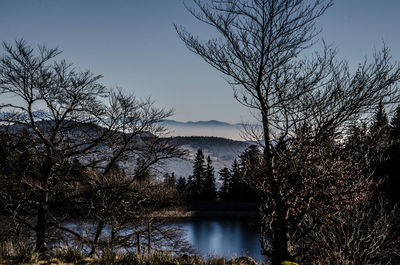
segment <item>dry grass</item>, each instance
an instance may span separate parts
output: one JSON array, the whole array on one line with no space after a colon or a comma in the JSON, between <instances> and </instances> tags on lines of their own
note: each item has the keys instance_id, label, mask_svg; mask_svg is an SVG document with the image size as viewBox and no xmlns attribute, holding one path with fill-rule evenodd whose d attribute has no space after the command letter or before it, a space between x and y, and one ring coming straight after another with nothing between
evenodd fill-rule
<instances>
[{"instance_id":1,"label":"dry grass","mask_svg":"<svg viewBox=\"0 0 400 265\"><path fill-rule=\"evenodd\" d=\"M211 256L204 259L198 256L192 255L182 255L178 256L166 253L156 252L150 255L138 255L135 253L120 253L109 250L103 250L101 256L94 258L87 257L85 254L77 249L71 248L60 248L49 252L47 258L41 258L38 254L34 252L32 247L20 245L16 245L4 243L0 245L0 264L53 265L72 265L76 264L83 265L87 265L91 264L96 265L179 265L258 265L252 258L242 257L230 260L216 256Z\"/></svg>"}]
</instances>

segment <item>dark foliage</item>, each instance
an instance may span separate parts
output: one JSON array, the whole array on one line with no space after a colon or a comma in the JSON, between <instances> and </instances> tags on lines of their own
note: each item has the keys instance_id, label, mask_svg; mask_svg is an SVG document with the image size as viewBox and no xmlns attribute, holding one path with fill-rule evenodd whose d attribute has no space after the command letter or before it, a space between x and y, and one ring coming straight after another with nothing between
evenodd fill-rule
<instances>
[{"instance_id":1,"label":"dark foliage","mask_svg":"<svg viewBox=\"0 0 400 265\"><path fill-rule=\"evenodd\" d=\"M57 49L48 49L41 46L37 49L32 48L21 40L12 45L4 43L4 53L0 59L0 96L15 96L15 103L1 103L0 108L1 136L0 159L0 202L1 222L9 225L2 227L0 235L13 233L17 238L22 230L39 254L47 253L50 242L57 242L66 237L90 248L93 255L99 247L112 244L123 245L135 236L134 232L122 235L118 232L127 228L129 224L149 215L153 211L171 204L174 200L174 192L150 180L153 166L163 160L182 155L174 144L159 137L164 135L165 129L157 124L159 120L164 119L172 113L168 110L155 108L151 100L139 100L120 91L108 89L99 82L100 76L94 75L88 71L78 71L64 61L55 61L55 57L60 53ZM91 220L95 228L93 233L71 229L68 225L69 220ZM111 240L104 237L105 227L112 227ZM130 162L134 165L130 168L123 168L124 162Z\"/></svg>"}]
</instances>

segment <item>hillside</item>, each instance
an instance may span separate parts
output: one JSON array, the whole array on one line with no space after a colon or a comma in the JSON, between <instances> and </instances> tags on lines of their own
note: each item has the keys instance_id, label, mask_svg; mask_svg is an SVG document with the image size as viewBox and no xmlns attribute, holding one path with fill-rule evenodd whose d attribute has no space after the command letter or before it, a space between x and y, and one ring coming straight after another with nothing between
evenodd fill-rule
<instances>
[{"instance_id":1,"label":"hillside","mask_svg":"<svg viewBox=\"0 0 400 265\"><path fill-rule=\"evenodd\" d=\"M174 159L165 163L161 171L172 173L173 171L177 177L182 176L187 177L192 174L192 163L198 149L202 149L206 157L209 156L213 162L214 170L215 168L216 177L218 177L217 171L225 167L230 168L235 158L236 158L251 144L244 142L218 137L196 136L189 137L172 137L172 141L182 147L188 154L182 159Z\"/></svg>"},{"instance_id":2,"label":"hillside","mask_svg":"<svg viewBox=\"0 0 400 265\"><path fill-rule=\"evenodd\" d=\"M158 173L161 177L165 173L170 173L174 172L177 177L187 177L192 174L193 160L198 149L202 149L206 157L210 155L215 170L215 174L218 179L218 171L225 167L230 168L233 162L250 144L245 142L220 137L208 136L177 136L170 138L166 138L179 146L186 151L186 156L180 159L171 159L158 166ZM66 132L70 137L72 142L80 142L82 133L93 136L100 133L102 128L98 126L79 123L77 122L70 122L71 124L66 127ZM42 118L37 123L40 128L45 131L53 125L52 121ZM129 174L134 168L135 161L129 160L119 164ZM8 128L9 132L16 133L20 132L27 128L23 125L13 125ZM136 144L141 144L142 137L147 136L145 132L136 137ZM216 122L205 122L208 124L225 127L227 123ZM107 149L107 145L100 145L96 148L103 149ZM201 127L202 122L198 123L193 123L197 126ZM0 126L0 130L5 130L6 126ZM205 130L208 126L206 125L203 129Z\"/></svg>"},{"instance_id":3,"label":"hillside","mask_svg":"<svg viewBox=\"0 0 400 265\"><path fill-rule=\"evenodd\" d=\"M242 140L240 133L242 128L242 124L232 124L224 122L214 120L206 121L200 121L192 122L194 121L183 122L172 120L162 120L161 124L171 130L172 136L200 136L219 137L228 138L236 140Z\"/></svg>"}]
</instances>

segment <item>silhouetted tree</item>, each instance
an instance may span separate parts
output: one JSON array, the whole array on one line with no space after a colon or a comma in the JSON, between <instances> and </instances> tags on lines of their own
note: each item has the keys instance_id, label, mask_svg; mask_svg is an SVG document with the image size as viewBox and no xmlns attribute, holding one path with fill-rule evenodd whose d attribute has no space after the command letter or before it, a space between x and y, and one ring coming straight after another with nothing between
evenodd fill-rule
<instances>
[{"instance_id":1,"label":"silhouetted tree","mask_svg":"<svg viewBox=\"0 0 400 265\"><path fill-rule=\"evenodd\" d=\"M169 187L175 187L177 182L174 172L170 173L172 174L166 173L164 175L164 184Z\"/></svg>"},{"instance_id":2,"label":"silhouetted tree","mask_svg":"<svg viewBox=\"0 0 400 265\"><path fill-rule=\"evenodd\" d=\"M240 172L240 184L239 184L241 192L240 201L251 201L256 202L260 200L256 190L252 188L252 184L255 179L259 179L258 173L262 172L263 160L262 153L257 145L252 145L247 148L244 151L240 156L240 166L239 164Z\"/></svg>"},{"instance_id":3,"label":"silhouetted tree","mask_svg":"<svg viewBox=\"0 0 400 265\"><path fill-rule=\"evenodd\" d=\"M232 185L232 176L230 170L226 167L219 171L220 179L222 180L222 184L219 191L218 195L221 200L227 200L229 195L230 189Z\"/></svg>"},{"instance_id":4,"label":"silhouetted tree","mask_svg":"<svg viewBox=\"0 0 400 265\"><path fill-rule=\"evenodd\" d=\"M178 190L182 192L186 192L187 190L187 186L186 179L183 177L179 177L177 182L176 185L177 190Z\"/></svg>"},{"instance_id":5,"label":"silhouetted tree","mask_svg":"<svg viewBox=\"0 0 400 265\"><path fill-rule=\"evenodd\" d=\"M214 170L210 156L207 156L207 165L206 165L204 181L202 189L202 199L208 201L215 201L217 196L215 183Z\"/></svg>"},{"instance_id":6,"label":"silhouetted tree","mask_svg":"<svg viewBox=\"0 0 400 265\"><path fill-rule=\"evenodd\" d=\"M374 152L376 153L380 152L378 157L383 158L378 161L376 156L374 157L375 165L375 178L381 182L379 186L381 192L390 198L392 204L400 203L400 196L398 190L400 183L400 178L398 173L400 169L400 109L398 106L389 126L386 115L379 115L379 110L377 113L371 129L371 149L375 147L377 149L377 144L380 148ZM379 116L384 116L379 120Z\"/></svg>"},{"instance_id":7,"label":"silhouetted tree","mask_svg":"<svg viewBox=\"0 0 400 265\"><path fill-rule=\"evenodd\" d=\"M1 173L0 202L2 219L29 230L35 244L35 250L42 254L47 250L47 246L53 235L66 234L87 245L95 252L102 238L104 228L108 225L115 230L138 216L139 211L145 212L160 206L160 201L171 201L171 196L150 182L139 184L137 180L145 178L155 164L162 160L178 156L181 152L172 144L164 139L159 138L166 130L156 122L169 116L172 111L155 108L151 100L139 100L132 96L126 95L119 90L112 90L99 83L101 76L95 75L88 71L79 71L64 61L55 61L55 57L60 53L57 49L48 49L42 46L35 50L21 40L12 45L3 43L4 52L0 59L0 98L11 96L15 99L12 103L0 103L0 128L2 132L8 131L10 140L6 157L17 155L13 168L8 167L8 158L4 160L6 164ZM80 218L90 219L96 222L96 234L92 237L71 229L64 223L71 218L70 212L82 214ZM120 168L127 161L135 163L133 172ZM85 173L79 175L74 168ZM113 242L117 244L123 244L118 240ZM22 188L23 192L14 192Z\"/></svg>"},{"instance_id":8,"label":"silhouetted tree","mask_svg":"<svg viewBox=\"0 0 400 265\"><path fill-rule=\"evenodd\" d=\"M369 136L368 149L367 155L369 156L370 164L370 169L373 173L374 179L378 183L380 189L384 189L386 185L388 172L388 165L390 157L389 151L390 145L390 126L388 117L385 111L384 106L380 102L373 118L372 123L369 130Z\"/></svg>"},{"instance_id":9,"label":"silhouetted tree","mask_svg":"<svg viewBox=\"0 0 400 265\"><path fill-rule=\"evenodd\" d=\"M325 226L324 229L315 229L310 233L315 233L314 238L320 239L313 242L314 246L310 247L309 255L303 259L303 264L327 264L338 265L347 264L351 265L362 264L398 264L400 260L399 253L400 238L399 233L400 229L399 210L389 205L387 199L379 196L373 200L367 200L363 202L342 210L332 217L332 221Z\"/></svg>"},{"instance_id":10,"label":"silhouetted tree","mask_svg":"<svg viewBox=\"0 0 400 265\"><path fill-rule=\"evenodd\" d=\"M200 200L203 188L203 186L205 175L205 164L203 151L200 149L198 149L194 162L193 167L193 175L189 176L188 183L188 188L189 196L190 196L192 200Z\"/></svg>"},{"instance_id":11,"label":"silhouetted tree","mask_svg":"<svg viewBox=\"0 0 400 265\"><path fill-rule=\"evenodd\" d=\"M395 85L400 80L400 67L391 63L387 47L374 55L373 61L361 63L353 75L345 62L339 62L335 60L336 51L327 47L313 59L304 59L301 52L312 46L314 38L319 32L315 26L315 21L331 5L331 1L281 0L255 0L211 1L193 0L194 8L187 8L194 17L216 29L220 37L205 41L176 26L177 32L190 51L199 55L213 67L222 72L234 89L234 96L241 103L257 112L262 132L257 134L257 127L250 131L259 143L263 144L263 171L254 187L263 195L262 228L270 235L264 241L264 253L269 256L272 264L279 264L285 260L293 260L307 250L300 247L298 239L306 236L313 225L313 221L318 219L319 210L338 209L340 201L329 198L328 194L338 196L329 191L334 183L349 181L348 186L357 189L356 180L350 185L351 179L362 179L360 173L349 168L339 152L340 148L325 148L324 144L332 145L342 139L351 121L360 117L371 118L370 114L380 103L384 106L399 102L400 92ZM306 122L311 126L310 139L296 137L297 130ZM276 146L285 146L283 153L277 151ZM348 189L342 186L343 190L335 189L348 195ZM285 167L283 158L291 163Z\"/></svg>"},{"instance_id":12,"label":"silhouetted tree","mask_svg":"<svg viewBox=\"0 0 400 265\"><path fill-rule=\"evenodd\" d=\"M240 167L238 161L235 159L232 165L231 172L231 182L230 184L228 196L227 196L230 201L240 201L242 197L242 185L241 181L242 177L241 176Z\"/></svg>"},{"instance_id":13,"label":"silhouetted tree","mask_svg":"<svg viewBox=\"0 0 400 265\"><path fill-rule=\"evenodd\" d=\"M397 144L400 142L400 105L398 105L395 111L395 113L390 123L391 127L390 134L390 138L392 143Z\"/></svg>"}]
</instances>

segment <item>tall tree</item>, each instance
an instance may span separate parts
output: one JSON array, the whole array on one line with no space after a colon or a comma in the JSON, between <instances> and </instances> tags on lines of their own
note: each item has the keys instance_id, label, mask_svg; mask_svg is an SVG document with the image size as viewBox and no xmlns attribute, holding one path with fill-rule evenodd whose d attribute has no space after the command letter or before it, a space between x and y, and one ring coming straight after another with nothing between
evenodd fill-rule
<instances>
[{"instance_id":1,"label":"tall tree","mask_svg":"<svg viewBox=\"0 0 400 265\"><path fill-rule=\"evenodd\" d=\"M389 155L388 153L390 146L390 126L388 117L382 103L379 104L372 121L369 132L369 150L368 154L370 158L371 162L371 170L373 170L375 178L379 181L381 179L383 182L386 174L387 176L387 163L389 159Z\"/></svg>"},{"instance_id":2,"label":"tall tree","mask_svg":"<svg viewBox=\"0 0 400 265\"><path fill-rule=\"evenodd\" d=\"M400 105L398 105L395 111L395 113L390 123L391 127L390 134L391 142L394 143L400 143Z\"/></svg>"},{"instance_id":3,"label":"tall tree","mask_svg":"<svg viewBox=\"0 0 400 265\"><path fill-rule=\"evenodd\" d=\"M230 170L226 167L219 171L220 178L222 182L222 184L221 186L218 194L220 199L223 200L227 200L230 190L232 180L232 176Z\"/></svg>"},{"instance_id":4,"label":"tall tree","mask_svg":"<svg viewBox=\"0 0 400 265\"><path fill-rule=\"evenodd\" d=\"M214 173L214 168L212 165L212 161L210 157L211 156L207 156L207 163L205 171L204 184L203 182L202 196L201 196L204 200L211 201L215 201L217 196L216 189Z\"/></svg>"},{"instance_id":5,"label":"tall tree","mask_svg":"<svg viewBox=\"0 0 400 265\"><path fill-rule=\"evenodd\" d=\"M240 156L240 162L241 182L240 186L242 196L240 200L249 201L253 201L255 202L260 200L259 195L258 197L257 192L253 187L252 189L254 180L259 179L258 173L259 175L262 171L263 161L262 153L257 145L251 145L243 151L243 152Z\"/></svg>"},{"instance_id":6,"label":"tall tree","mask_svg":"<svg viewBox=\"0 0 400 265\"><path fill-rule=\"evenodd\" d=\"M196 155L193 166L193 175L189 177L188 184L188 188L189 196L190 196L192 200L200 200L201 198L203 187L204 180L205 176L205 166L204 155L202 149L198 149Z\"/></svg>"},{"instance_id":7,"label":"tall tree","mask_svg":"<svg viewBox=\"0 0 400 265\"><path fill-rule=\"evenodd\" d=\"M264 143L263 156L263 176L256 185L264 197L262 226L270 235L270 241L265 241L265 253L270 257L272 264L279 264L285 260L293 260L296 255L300 255L292 238L297 235L307 233L308 229L302 229L302 224L311 218L305 218L312 208L317 207L319 202L306 200L314 197L311 193L319 187L329 186L323 177L312 174L303 169L304 180L316 186L292 186L288 179L287 171L278 169L277 161L282 157L292 155L288 148L281 156L274 146L286 146L278 143L292 141L297 129L307 121L311 127L311 141L314 145L325 144L328 137L333 142L338 139L350 121L371 113L381 101L383 105L399 101L399 93L395 85L400 78L400 68L390 63L390 57L386 48L375 55L371 63L365 62L361 64L355 74L350 73L346 62L338 62L334 59L336 52L326 46L321 54L316 54L314 59L304 59L302 52L313 45L315 36L319 33L314 23L331 5L331 1L283 0L229 0L225 1L213 0L207 1L193 0L193 7L188 7L189 12L199 20L213 27L220 37L203 42L181 27L175 26L179 35L189 49L200 56L213 67L223 73L234 90L234 96L242 104L258 112L262 130L263 139L257 139ZM319 153L316 149L312 156L300 155L307 160L297 160L299 168L306 168L318 159ZM324 171L317 170L325 176L341 176L338 172L329 175L328 170L335 170L333 161L329 161L333 163L319 165L326 167ZM292 209L291 196L297 196L296 202L302 205ZM322 148L330 158L332 153L328 149ZM313 146L307 145L299 145L308 150ZM298 155L303 150L296 148Z\"/></svg>"},{"instance_id":8,"label":"tall tree","mask_svg":"<svg viewBox=\"0 0 400 265\"><path fill-rule=\"evenodd\" d=\"M169 110L155 108L151 100L139 100L118 90L110 90L99 82L101 76L95 75L88 71L78 71L63 60L57 61L55 57L61 53L56 49L48 49L40 45L36 50L21 40L12 44L3 43L3 53L0 59L0 98L12 96L13 101L0 103L0 116L1 130L10 132L11 144L25 145L26 154L30 157L19 161L25 163L9 171L1 171L0 178L7 185L0 187L0 202L2 217L8 218L12 222L29 230L35 241L35 250L42 254L47 250L47 244L54 233L66 233L88 244L94 252L104 227L108 224L116 227L117 222L126 220L135 215L145 202L154 201L146 206L157 204L150 196L152 192L143 192L146 188L137 183L137 178L150 170L152 166L162 160L177 156L181 153L174 145L158 137L163 135L164 129L156 122L172 114ZM96 235L90 239L64 225L71 216L70 212L84 214L83 218L88 218L97 221ZM136 163L134 172L119 169L121 164L128 161ZM81 168L85 174L74 174L71 165ZM12 179L17 170L23 170L16 179ZM24 192L12 192L24 188ZM20 146L14 150L25 150Z\"/></svg>"},{"instance_id":9,"label":"tall tree","mask_svg":"<svg viewBox=\"0 0 400 265\"><path fill-rule=\"evenodd\" d=\"M389 144L390 128L389 119L387 115L384 107L382 103L380 102L373 118L370 130L371 136L386 146Z\"/></svg>"},{"instance_id":10,"label":"tall tree","mask_svg":"<svg viewBox=\"0 0 400 265\"><path fill-rule=\"evenodd\" d=\"M242 190L240 166L237 160L238 159L234 159L231 169L231 182L230 184L228 198L232 201L240 201L242 197Z\"/></svg>"},{"instance_id":11,"label":"tall tree","mask_svg":"<svg viewBox=\"0 0 400 265\"><path fill-rule=\"evenodd\" d=\"M400 178L398 173L400 170L400 105L397 107L393 117L392 118L390 123L389 140L390 141L388 150L387 151L388 161L380 166L382 176L385 181L382 186L384 192L390 199L393 205L400 202L400 196L398 190L400 183Z\"/></svg>"},{"instance_id":12,"label":"tall tree","mask_svg":"<svg viewBox=\"0 0 400 265\"><path fill-rule=\"evenodd\" d=\"M176 185L177 180L176 179L174 172L170 173L172 174L166 173L164 175L164 184L169 187L175 187Z\"/></svg>"},{"instance_id":13,"label":"tall tree","mask_svg":"<svg viewBox=\"0 0 400 265\"><path fill-rule=\"evenodd\" d=\"M179 177L176 184L176 188L180 191L185 193L187 190L187 183L185 178L183 177Z\"/></svg>"}]
</instances>

